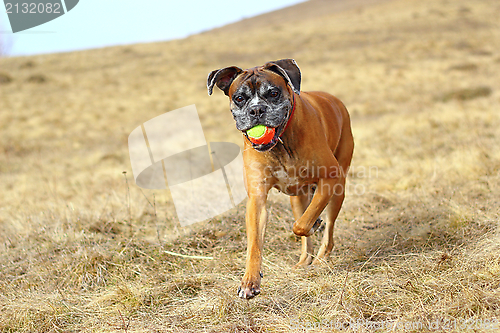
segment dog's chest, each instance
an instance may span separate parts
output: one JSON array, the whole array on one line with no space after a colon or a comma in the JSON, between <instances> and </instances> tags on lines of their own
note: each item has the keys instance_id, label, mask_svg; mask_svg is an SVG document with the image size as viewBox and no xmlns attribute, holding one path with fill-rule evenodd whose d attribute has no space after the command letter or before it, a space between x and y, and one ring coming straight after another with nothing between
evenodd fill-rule
<instances>
[{"instance_id":1,"label":"dog's chest","mask_svg":"<svg viewBox=\"0 0 500 333\"><path fill-rule=\"evenodd\" d=\"M285 168L276 168L273 172L273 176L276 180L279 186L298 186L301 182L301 180L298 175L297 175L293 172L288 172L290 171L283 169Z\"/></svg>"},{"instance_id":2,"label":"dog's chest","mask_svg":"<svg viewBox=\"0 0 500 333\"><path fill-rule=\"evenodd\" d=\"M309 171L307 167L302 165L298 166L294 165L279 165L272 168L271 174L274 180L274 188L278 189L281 192L293 196L297 195L306 194L309 192L311 186L314 185L314 180L309 177Z\"/></svg>"}]
</instances>

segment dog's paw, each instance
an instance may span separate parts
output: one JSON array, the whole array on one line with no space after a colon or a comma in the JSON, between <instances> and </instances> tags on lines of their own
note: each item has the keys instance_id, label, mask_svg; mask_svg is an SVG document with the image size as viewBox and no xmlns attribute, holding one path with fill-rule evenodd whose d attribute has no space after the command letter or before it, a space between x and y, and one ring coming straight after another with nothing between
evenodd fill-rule
<instances>
[{"instance_id":1,"label":"dog's paw","mask_svg":"<svg viewBox=\"0 0 500 333\"><path fill-rule=\"evenodd\" d=\"M320 221L320 225L315 231L315 233L320 233L324 231L326 227L326 223L320 218L318 218Z\"/></svg>"},{"instance_id":2,"label":"dog's paw","mask_svg":"<svg viewBox=\"0 0 500 333\"><path fill-rule=\"evenodd\" d=\"M295 270L301 269L304 269L308 267L311 263L312 262L312 258L309 254L309 256L303 260L302 259L296 264L291 268Z\"/></svg>"},{"instance_id":3,"label":"dog's paw","mask_svg":"<svg viewBox=\"0 0 500 333\"><path fill-rule=\"evenodd\" d=\"M244 280L239 288L238 287L237 293L238 297L242 298L243 299L250 299L260 294L261 290L260 289L260 281L246 281ZM262 276L262 273L260 273L260 276Z\"/></svg>"},{"instance_id":4,"label":"dog's paw","mask_svg":"<svg viewBox=\"0 0 500 333\"><path fill-rule=\"evenodd\" d=\"M305 229L295 222L293 226L293 232L298 236L306 236L306 237L310 236L316 232L320 227L322 225L322 221L321 217L318 217L312 227L308 230Z\"/></svg>"},{"instance_id":5,"label":"dog's paw","mask_svg":"<svg viewBox=\"0 0 500 333\"><path fill-rule=\"evenodd\" d=\"M312 267L327 267L328 265L327 258L316 258L312 261L311 266Z\"/></svg>"},{"instance_id":6,"label":"dog's paw","mask_svg":"<svg viewBox=\"0 0 500 333\"><path fill-rule=\"evenodd\" d=\"M315 222L310 231L309 234L310 235L314 234L317 231L321 231L322 228L324 231L325 225L324 227L323 221L321 217L318 217Z\"/></svg>"},{"instance_id":7,"label":"dog's paw","mask_svg":"<svg viewBox=\"0 0 500 333\"><path fill-rule=\"evenodd\" d=\"M239 298L246 299L250 299L260 294L260 287L253 286L249 287L250 286L244 287L240 286L238 289L237 293Z\"/></svg>"}]
</instances>

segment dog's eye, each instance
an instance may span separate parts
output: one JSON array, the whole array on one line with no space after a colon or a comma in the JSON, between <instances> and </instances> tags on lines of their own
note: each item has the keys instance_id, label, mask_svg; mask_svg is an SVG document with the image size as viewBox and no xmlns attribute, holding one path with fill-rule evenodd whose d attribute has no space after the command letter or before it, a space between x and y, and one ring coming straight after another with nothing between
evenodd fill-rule
<instances>
[{"instance_id":1,"label":"dog's eye","mask_svg":"<svg viewBox=\"0 0 500 333\"><path fill-rule=\"evenodd\" d=\"M236 97L235 95L234 101L238 103L242 103L245 99L242 95L237 95Z\"/></svg>"},{"instance_id":2,"label":"dog's eye","mask_svg":"<svg viewBox=\"0 0 500 333\"><path fill-rule=\"evenodd\" d=\"M279 96L279 91L277 90L272 90L269 94L269 95L271 98L275 98Z\"/></svg>"}]
</instances>

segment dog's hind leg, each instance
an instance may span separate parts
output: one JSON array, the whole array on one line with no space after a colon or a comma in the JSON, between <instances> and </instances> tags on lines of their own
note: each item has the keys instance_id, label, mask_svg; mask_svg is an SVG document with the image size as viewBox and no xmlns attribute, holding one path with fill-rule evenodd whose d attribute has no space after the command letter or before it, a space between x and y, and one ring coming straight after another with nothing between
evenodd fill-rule
<instances>
[{"instance_id":1,"label":"dog's hind leg","mask_svg":"<svg viewBox=\"0 0 500 333\"><path fill-rule=\"evenodd\" d=\"M337 188L342 188L342 193L335 193L330 200L329 204L326 208L326 223L324 232L319 250L317 255L312 263L314 265L320 264L324 262L331 252L334 246L333 234L334 230L334 225L337 217L341 208L344 198L344 190L345 178L339 180L339 183L343 186Z\"/></svg>"},{"instance_id":2,"label":"dog's hind leg","mask_svg":"<svg viewBox=\"0 0 500 333\"><path fill-rule=\"evenodd\" d=\"M333 233L334 229L334 225L343 203L345 195L345 190L346 178L352 159L354 144L350 127L348 129L344 134L338 146L339 147L335 153L340 168L338 181L335 187L335 191L326 208L326 212L327 216L326 220L326 224L322 240L318 253L312 264L314 265L324 263L334 247Z\"/></svg>"}]
</instances>

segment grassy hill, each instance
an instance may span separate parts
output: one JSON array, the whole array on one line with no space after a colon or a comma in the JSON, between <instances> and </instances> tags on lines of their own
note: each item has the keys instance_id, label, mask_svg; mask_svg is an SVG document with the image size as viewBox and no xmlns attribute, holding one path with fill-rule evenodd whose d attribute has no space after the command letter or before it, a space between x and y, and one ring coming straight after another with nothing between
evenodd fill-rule
<instances>
[{"instance_id":1,"label":"grassy hill","mask_svg":"<svg viewBox=\"0 0 500 333\"><path fill-rule=\"evenodd\" d=\"M500 316L500 236L499 232L500 180L500 55L499 2L492 0L468 1L462 0L312 1L177 41L105 48L80 52L0 59L0 313L0 332L116 332L286 332L315 325L317 331L330 331L329 324L362 333L379 325L380 331L435 331L460 332L467 328L491 332ZM127 147L127 135L138 125L162 113L191 104L197 105L207 140L243 143L228 109L228 99L219 91L208 97L205 85L209 71L231 65L246 68L281 58L295 58L303 73L302 90L325 90L341 98L350 110L356 146L344 207L338 219L335 234L336 246L327 267L306 270L290 270L298 259L300 244L290 229L293 221L287 197L272 192L265 248L262 294L250 302L235 298L244 269L246 240L244 226L245 204L210 221L183 228L178 224L169 191L140 190L133 182ZM194 259L171 255L167 251L189 256L201 256L214 259Z\"/></svg>"}]
</instances>

